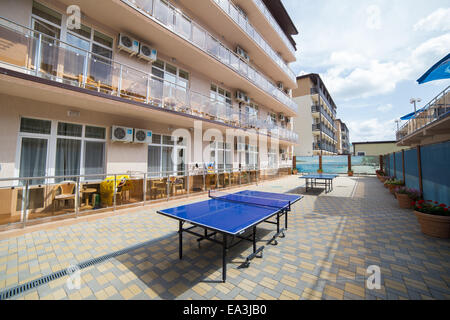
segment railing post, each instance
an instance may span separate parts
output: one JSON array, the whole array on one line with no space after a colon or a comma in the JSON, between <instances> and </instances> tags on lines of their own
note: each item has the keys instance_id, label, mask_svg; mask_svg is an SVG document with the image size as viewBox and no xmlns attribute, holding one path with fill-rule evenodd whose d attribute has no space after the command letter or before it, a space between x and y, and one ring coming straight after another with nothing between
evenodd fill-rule
<instances>
[{"instance_id":1,"label":"railing post","mask_svg":"<svg viewBox=\"0 0 450 320\"><path fill-rule=\"evenodd\" d=\"M123 69L123 67L121 63L120 65L119 76L118 83L117 96L121 97L120 96L120 95L122 88L121 90L122 85Z\"/></svg>"},{"instance_id":2,"label":"railing post","mask_svg":"<svg viewBox=\"0 0 450 320\"><path fill-rule=\"evenodd\" d=\"M167 196L167 201L169 201L170 195L170 182L171 184L170 175L169 177L168 175L166 184Z\"/></svg>"},{"instance_id":3,"label":"railing post","mask_svg":"<svg viewBox=\"0 0 450 320\"><path fill-rule=\"evenodd\" d=\"M35 66L36 70L35 71L35 75L37 76L39 75L40 63L41 57L42 39L42 34L39 34L38 41L38 43L36 47L35 58Z\"/></svg>"},{"instance_id":4,"label":"railing post","mask_svg":"<svg viewBox=\"0 0 450 320\"><path fill-rule=\"evenodd\" d=\"M146 200L147 184L147 173L144 173L143 186L143 206L145 206Z\"/></svg>"},{"instance_id":5,"label":"railing post","mask_svg":"<svg viewBox=\"0 0 450 320\"><path fill-rule=\"evenodd\" d=\"M24 229L28 220L28 210L29 186L29 179L26 180L25 188L23 192L22 211L23 209L23 226L22 226Z\"/></svg>"},{"instance_id":6,"label":"railing post","mask_svg":"<svg viewBox=\"0 0 450 320\"><path fill-rule=\"evenodd\" d=\"M188 165L187 171L186 180L187 196L189 197L190 191L190 172L189 167Z\"/></svg>"},{"instance_id":7,"label":"railing post","mask_svg":"<svg viewBox=\"0 0 450 320\"><path fill-rule=\"evenodd\" d=\"M423 181L422 172L421 155L421 147L419 144L417 147L417 161L418 169L419 187L420 191L422 195L422 197L424 196L423 193Z\"/></svg>"},{"instance_id":8,"label":"railing post","mask_svg":"<svg viewBox=\"0 0 450 320\"><path fill-rule=\"evenodd\" d=\"M206 179L205 175L205 171L204 167L202 171L203 177L203 191L206 191Z\"/></svg>"},{"instance_id":9,"label":"railing post","mask_svg":"<svg viewBox=\"0 0 450 320\"><path fill-rule=\"evenodd\" d=\"M74 202L76 218L78 218L79 214L79 205L80 183L80 177L77 177L76 181L75 192L75 198ZM88 196L90 195L85 195Z\"/></svg>"},{"instance_id":10,"label":"railing post","mask_svg":"<svg viewBox=\"0 0 450 320\"><path fill-rule=\"evenodd\" d=\"M113 192L114 190L113 195L113 212L117 211L116 210L116 202L117 186L117 176L118 175L114 174L114 177Z\"/></svg>"}]
</instances>

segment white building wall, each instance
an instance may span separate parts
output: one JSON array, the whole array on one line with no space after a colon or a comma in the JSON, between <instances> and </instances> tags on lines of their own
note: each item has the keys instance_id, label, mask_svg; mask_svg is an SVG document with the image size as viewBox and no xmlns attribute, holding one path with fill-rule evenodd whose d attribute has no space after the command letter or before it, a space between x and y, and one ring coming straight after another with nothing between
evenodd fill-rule
<instances>
[{"instance_id":1,"label":"white building wall","mask_svg":"<svg viewBox=\"0 0 450 320\"><path fill-rule=\"evenodd\" d=\"M312 132L312 128L313 118L311 112L311 106L313 105L313 101L310 95L306 95L304 96L296 97L292 99L297 103L298 107L298 116L294 120L294 130L299 136L299 140L298 144L294 148L294 156L313 156L313 150L312 145L314 140Z\"/></svg>"}]
</instances>

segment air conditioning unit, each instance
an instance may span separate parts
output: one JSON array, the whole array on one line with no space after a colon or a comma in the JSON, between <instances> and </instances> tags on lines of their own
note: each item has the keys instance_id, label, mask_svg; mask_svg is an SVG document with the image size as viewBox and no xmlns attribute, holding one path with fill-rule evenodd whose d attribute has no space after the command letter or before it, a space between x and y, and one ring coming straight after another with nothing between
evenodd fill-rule
<instances>
[{"instance_id":1,"label":"air conditioning unit","mask_svg":"<svg viewBox=\"0 0 450 320\"><path fill-rule=\"evenodd\" d=\"M283 90L284 90L284 86L282 82L278 82L277 85L278 89Z\"/></svg>"},{"instance_id":2,"label":"air conditioning unit","mask_svg":"<svg viewBox=\"0 0 450 320\"><path fill-rule=\"evenodd\" d=\"M248 62L250 61L250 59L246 51L239 46L236 47L236 52L240 57Z\"/></svg>"},{"instance_id":3,"label":"air conditioning unit","mask_svg":"<svg viewBox=\"0 0 450 320\"><path fill-rule=\"evenodd\" d=\"M138 57L142 59L146 60L150 62L153 62L157 60L157 50L153 48L148 45L141 43L139 49Z\"/></svg>"},{"instance_id":4,"label":"air conditioning unit","mask_svg":"<svg viewBox=\"0 0 450 320\"><path fill-rule=\"evenodd\" d=\"M136 129L135 127L134 132L134 142L137 143L152 143L152 131L143 129Z\"/></svg>"},{"instance_id":5,"label":"air conditioning unit","mask_svg":"<svg viewBox=\"0 0 450 320\"><path fill-rule=\"evenodd\" d=\"M246 103L250 103L250 99L244 92L240 91L236 91L235 97L237 101Z\"/></svg>"},{"instance_id":6,"label":"air conditioning unit","mask_svg":"<svg viewBox=\"0 0 450 320\"><path fill-rule=\"evenodd\" d=\"M119 34L118 44L118 48L119 50L123 50L133 55L139 54L139 48L140 42L135 39L125 34L120 33L122 34Z\"/></svg>"},{"instance_id":7,"label":"air conditioning unit","mask_svg":"<svg viewBox=\"0 0 450 320\"><path fill-rule=\"evenodd\" d=\"M111 141L128 142L133 142L133 128L130 128L118 126L112 126L111 133Z\"/></svg>"},{"instance_id":8,"label":"air conditioning unit","mask_svg":"<svg viewBox=\"0 0 450 320\"><path fill-rule=\"evenodd\" d=\"M286 121L286 119L285 115L281 114L280 113L278 117L279 121Z\"/></svg>"}]
</instances>

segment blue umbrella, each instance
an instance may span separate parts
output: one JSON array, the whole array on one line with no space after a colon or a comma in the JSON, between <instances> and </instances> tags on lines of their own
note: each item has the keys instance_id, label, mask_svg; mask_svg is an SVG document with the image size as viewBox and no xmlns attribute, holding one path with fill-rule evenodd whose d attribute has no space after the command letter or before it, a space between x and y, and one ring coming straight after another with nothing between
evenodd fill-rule
<instances>
[{"instance_id":1,"label":"blue umbrella","mask_svg":"<svg viewBox=\"0 0 450 320\"><path fill-rule=\"evenodd\" d=\"M441 60L432 67L423 75L416 81L420 84L422 84L431 81L442 79L449 79L450 77L450 54L449 54Z\"/></svg>"}]
</instances>

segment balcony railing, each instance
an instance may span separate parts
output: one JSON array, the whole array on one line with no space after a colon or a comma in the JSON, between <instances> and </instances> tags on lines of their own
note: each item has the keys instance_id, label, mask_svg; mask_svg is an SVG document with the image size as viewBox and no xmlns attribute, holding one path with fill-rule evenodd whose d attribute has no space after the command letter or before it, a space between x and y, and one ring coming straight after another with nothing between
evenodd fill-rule
<instances>
[{"instance_id":1,"label":"balcony railing","mask_svg":"<svg viewBox=\"0 0 450 320\"><path fill-rule=\"evenodd\" d=\"M264 15L272 26L277 32L280 36L290 51L291 53L295 55L295 51L296 51L293 45L282 30L281 28L272 15L265 5L261 0L253 0Z\"/></svg>"},{"instance_id":2,"label":"balcony railing","mask_svg":"<svg viewBox=\"0 0 450 320\"><path fill-rule=\"evenodd\" d=\"M295 102L261 73L249 64L243 60L235 53L210 34L199 25L187 17L169 3L165 3L159 0L122 0L122 1L150 18L158 21L165 27L199 48L247 79L255 85L297 113L298 108ZM239 23L244 23L240 17L236 8L236 13L231 17ZM234 8L236 7L224 4L226 8Z\"/></svg>"},{"instance_id":3,"label":"balcony railing","mask_svg":"<svg viewBox=\"0 0 450 320\"><path fill-rule=\"evenodd\" d=\"M334 109L331 105L331 102L325 97L323 93L320 89L316 87L312 87L310 90L310 94L312 95L317 94L321 96L322 98L326 103L329 108L329 109L333 115L333 117L336 117L336 113L335 108Z\"/></svg>"},{"instance_id":4,"label":"balcony railing","mask_svg":"<svg viewBox=\"0 0 450 320\"><path fill-rule=\"evenodd\" d=\"M334 128L336 128L333 118L327 113L323 107L323 105L313 105L311 106L311 110L314 114L316 112L320 113L329 121L330 125Z\"/></svg>"},{"instance_id":5,"label":"balcony railing","mask_svg":"<svg viewBox=\"0 0 450 320\"><path fill-rule=\"evenodd\" d=\"M334 133L323 124L322 123L312 124L312 130L315 131L320 131L326 134L331 138L336 141L336 137Z\"/></svg>"},{"instance_id":6,"label":"balcony railing","mask_svg":"<svg viewBox=\"0 0 450 320\"><path fill-rule=\"evenodd\" d=\"M248 128L265 129L267 133L273 137L289 141L297 141L297 135L290 130L280 130L267 121L254 121L254 117L235 109L230 105L201 94L179 85L155 76L84 50L31 29L0 19L0 49L0 66L54 81L144 103L154 106L195 116L223 123L244 129Z\"/></svg>"},{"instance_id":7,"label":"balcony railing","mask_svg":"<svg viewBox=\"0 0 450 320\"><path fill-rule=\"evenodd\" d=\"M335 153L337 153L337 150L335 146L324 141L320 142L314 142L313 145L313 150L321 150L330 152Z\"/></svg>"},{"instance_id":8,"label":"balcony railing","mask_svg":"<svg viewBox=\"0 0 450 320\"><path fill-rule=\"evenodd\" d=\"M431 123L439 120L450 115L450 86L445 89L434 98L423 108L416 112L415 116L411 119L406 122L396 133L397 141L401 140L405 137L412 134L427 125Z\"/></svg>"},{"instance_id":9,"label":"balcony railing","mask_svg":"<svg viewBox=\"0 0 450 320\"><path fill-rule=\"evenodd\" d=\"M262 48L277 64L291 79L295 83L296 79L295 75L291 69L287 65L283 60L272 48L268 43L256 30L248 21L247 19L240 11L231 1L227 0L215 0L224 11L240 26L242 30Z\"/></svg>"},{"instance_id":10,"label":"balcony railing","mask_svg":"<svg viewBox=\"0 0 450 320\"><path fill-rule=\"evenodd\" d=\"M242 166L237 168L206 170L202 168L191 169L192 165L180 171L134 172L87 175L0 178L0 193L2 213L0 217L0 231L9 226L16 227L23 227L54 219L79 217L107 211L114 211L119 208L142 205L184 197L197 196L210 190L232 188L251 184L255 184L291 174L292 160L288 161L279 161L275 168L263 168L257 165Z\"/></svg>"}]
</instances>

